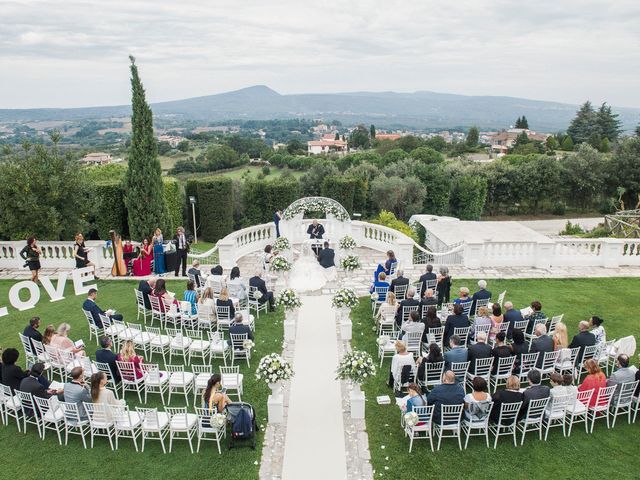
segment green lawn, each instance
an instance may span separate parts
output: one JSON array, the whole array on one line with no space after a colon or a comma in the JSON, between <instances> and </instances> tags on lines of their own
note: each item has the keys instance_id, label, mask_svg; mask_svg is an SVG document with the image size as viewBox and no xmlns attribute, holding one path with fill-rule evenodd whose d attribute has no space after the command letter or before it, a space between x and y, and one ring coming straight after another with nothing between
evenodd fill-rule
<instances>
[{"instance_id":1,"label":"green lawn","mask_svg":"<svg viewBox=\"0 0 640 480\"><path fill-rule=\"evenodd\" d=\"M471 438L467 450L460 452L455 439L444 439L441 450L432 454L427 441L415 441L412 454L408 454L408 442L400 427L400 414L396 405L378 405L375 400L376 395L393 395L386 385L391 360L386 359L376 378L363 386L367 396L366 422L375 477L406 480L439 478L484 479L508 478L513 479L551 478L629 479L638 478L640 462L633 439L637 437L640 425L630 425L620 416L614 430L607 430L605 424L597 422L592 436L586 434L582 423L573 430L570 438L564 438L558 428L550 430L548 442L540 441L532 433L528 434L524 446L515 448L508 437L500 438L497 450L487 449L481 437ZM595 314L604 318L608 338L612 339L632 334L640 338L640 324L635 306L640 288L640 278L619 279L528 280L489 281L489 287L495 298L503 290L507 290L507 298L520 309L535 299L540 300L547 315L564 313L571 337L577 331L577 322ZM369 302L366 297L352 314L354 325L353 346L365 350L378 358ZM476 281L455 281L454 289L467 285L474 291Z\"/></svg>"},{"instance_id":2,"label":"green lawn","mask_svg":"<svg viewBox=\"0 0 640 480\"><path fill-rule=\"evenodd\" d=\"M15 423L0 427L0 442L7 448L0 449L1 478L90 478L100 471L112 478L177 478L194 479L218 477L228 479L257 479L264 431L257 433L258 445L255 451L247 447L237 448L229 451L225 448L219 457L214 441L203 443L200 453L191 455L186 441L175 442L172 454L163 455L158 441L147 442L144 453L136 453L130 440L122 439L118 451L112 452L106 439L98 437L94 451L84 450L79 437L71 435L68 446L59 446L55 433L47 432L45 442L40 440L34 427L29 426L27 434L18 433ZM16 347L22 352L17 335L34 315L41 316L43 327L50 323L57 325L64 321L71 324L70 339L82 338L87 346L87 350L93 358L97 344L89 341L87 325L81 310L83 296L75 296L69 280L65 300L51 304L43 290L40 303L33 309L21 313L9 306L9 316L0 317L0 347ZM266 403L269 390L265 384L258 384L253 375L261 355L282 351L282 313L262 314L256 325L256 343L250 369L241 362L241 372L245 374L243 400L252 403L256 410L258 425L266 425ZM127 281L99 281L98 304L104 308L115 308L124 315L125 321L135 321L136 311L133 289L136 283ZM0 281L0 305L8 306L8 291L14 281ZM181 296L185 286L183 281L169 281L168 288ZM127 403L132 408L139 404L136 394L127 392ZM162 408L159 394L152 394L148 405ZM184 397L174 395L170 406L184 406ZM158 354L152 358L155 363L162 360ZM214 363L215 370L222 362L216 359ZM174 355L173 362L180 363ZM18 362L24 366L23 357Z\"/></svg>"}]
</instances>

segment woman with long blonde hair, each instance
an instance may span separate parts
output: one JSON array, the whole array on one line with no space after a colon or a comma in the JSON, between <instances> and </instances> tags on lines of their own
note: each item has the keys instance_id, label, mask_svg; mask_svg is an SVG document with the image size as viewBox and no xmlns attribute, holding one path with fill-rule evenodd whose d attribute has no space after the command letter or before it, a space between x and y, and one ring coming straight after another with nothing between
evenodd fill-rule
<instances>
[{"instance_id":1,"label":"woman with long blonde hair","mask_svg":"<svg viewBox=\"0 0 640 480\"><path fill-rule=\"evenodd\" d=\"M216 301L216 307L229 307L229 319L233 319L235 316L235 308L233 302L229 297L228 290L225 286L221 291L219 297Z\"/></svg>"},{"instance_id":2,"label":"woman with long blonde hair","mask_svg":"<svg viewBox=\"0 0 640 480\"><path fill-rule=\"evenodd\" d=\"M394 319L398 308L398 303L394 292L389 291L387 294L386 301L381 304L377 314L378 321L386 319Z\"/></svg>"},{"instance_id":3,"label":"woman with long blonde hair","mask_svg":"<svg viewBox=\"0 0 640 480\"><path fill-rule=\"evenodd\" d=\"M56 329L54 325L52 324L48 324L43 333L43 337L42 341L43 345L50 345L51 341L56 334Z\"/></svg>"},{"instance_id":4,"label":"woman with long blonde hair","mask_svg":"<svg viewBox=\"0 0 640 480\"><path fill-rule=\"evenodd\" d=\"M144 360L143 357L137 355L135 350L133 340L127 340L123 344L119 354L117 355L116 360L123 362L129 362L133 364L136 379L144 377L143 376L141 365ZM127 380L134 380L131 378Z\"/></svg>"},{"instance_id":5,"label":"woman with long blonde hair","mask_svg":"<svg viewBox=\"0 0 640 480\"><path fill-rule=\"evenodd\" d=\"M553 337L554 351L559 350L564 348L568 348L569 343L568 340L568 333L567 329L566 324L561 322L556 323L555 331Z\"/></svg>"}]
</instances>

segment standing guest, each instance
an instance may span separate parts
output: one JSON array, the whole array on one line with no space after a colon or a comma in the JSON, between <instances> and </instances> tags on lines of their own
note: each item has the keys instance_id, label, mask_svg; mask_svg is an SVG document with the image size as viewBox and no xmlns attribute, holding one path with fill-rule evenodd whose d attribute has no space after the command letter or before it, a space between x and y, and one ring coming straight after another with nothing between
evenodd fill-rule
<instances>
[{"instance_id":1,"label":"standing guest","mask_svg":"<svg viewBox=\"0 0 640 480\"><path fill-rule=\"evenodd\" d=\"M491 409L491 397L488 391L487 381L481 377L474 377L472 384L473 391L464 397L464 414L466 419L471 422L482 422L490 415Z\"/></svg>"},{"instance_id":2,"label":"standing guest","mask_svg":"<svg viewBox=\"0 0 640 480\"><path fill-rule=\"evenodd\" d=\"M409 279L403 276L404 275L404 271L402 269L398 269L396 278L391 281L390 290L396 293L396 287L405 286L409 285ZM407 297L409 297L408 292L407 290ZM414 296L415 294L415 288L414 290Z\"/></svg>"},{"instance_id":3,"label":"standing guest","mask_svg":"<svg viewBox=\"0 0 640 480\"><path fill-rule=\"evenodd\" d=\"M193 259L192 265L189 269L187 273L193 277L198 288L203 287L206 281L203 274L200 269L200 263L198 259Z\"/></svg>"},{"instance_id":4,"label":"standing guest","mask_svg":"<svg viewBox=\"0 0 640 480\"><path fill-rule=\"evenodd\" d=\"M71 326L67 323L61 323L57 329L57 333L51 340L50 345L61 350L69 351L77 355L81 356L85 356L84 350L84 346L76 346L72 340L68 338L68 334L71 328Z\"/></svg>"},{"instance_id":5,"label":"standing guest","mask_svg":"<svg viewBox=\"0 0 640 480\"><path fill-rule=\"evenodd\" d=\"M396 354L392 357L389 380L389 385L392 389L396 384L399 385L403 384L402 377L402 373L405 366L414 367L414 361L412 353L408 352L405 344L401 340L396 340L395 344Z\"/></svg>"},{"instance_id":6,"label":"standing guest","mask_svg":"<svg viewBox=\"0 0 640 480\"><path fill-rule=\"evenodd\" d=\"M591 407L595 406L599 390L602 388L606 388L607 384L607 380L605 375L601 370L597 362L593 359L587 359L584 363L584 367L587 372L587 374L582 383L578 388L578 392L587 391L592 389L594 390L588 406Z\"/></svg>"},{"instance_id":7,"label":"standing guest","mask_svg":"<svg viewBox=\"0 0 640 480\"><path fill-rule=\"evenodd\" d=\"M479 289L478 291L473 294L472 299L473 303L471 309L471 314L475 314L477 301L480 300L490 300L492 295L490 291L486 290L487 284L486 280L479 280L477 284Z\"/></svg>"},{"instance_id":8,"label":"standing guest","mask_svg":"<svg viewBox=\"0 0 640 480\"><path fill-rule=\"evenodd\" d=\"M493 366L492 370L492 374L496 374L498 368L499 358L505 358L512 357L512 351L510 347L505 344L506 336L505 332L499 332L496 336L495 341L495 345L492 351L492 355L494 358Z\"/></svg>"},{"instance_id":9,"label":"standing guest","mask_svg":"<svg viewBox=\"0 0 640 480\"><path fill-rule=\"evenodd\" d=\"M110 309L106 311L102 310L96 303L97 295L97 291L94 287L88 290L88 297L84 302L82 306L83 309L91 313L95 324L99 328L103 328L102 319L101 321L100 315L104 315L108 316L111 320L122 321L124 317L120 314L116 314L115 311Z\"/></svg>"},{"instance_id":10,"label":"standing guest","mask_svg":"<svg viewBox=\"0 0 640 480\"><path fill-rule=\"evenodd\" d=\"M439 274L437 278L438 282L436 288L438 301L438 305L441 305L443 303L449 303L450 299L451 279L448 268L449 267L443 266L439 268Z\"/></svg>"},{"instance_id":11,"label":"standing guest","mask_svg":"<svg viewBox=\"0 0 640 480\"><path fill-rule=\"evenodd\" d=\"M603 319L597 316L592 316L590 319L591 333L595 336L596 340L596 344L606 343L606 333L604 328L601 324L605 321Z\"/></svg>"},{"instance_id":12,"label":"standing guest","mask_svg":"<svg viewBox=\"0 0 640 480\"><path fill-rule=\"evenodd\" d=\"M499 420L500 411L502 404L521 402L524 400L524 396L522 392L519 391L520 385L519 377L512 375L507 380L505 389L498 390L493 394L492 399L494 403L491 411L490 418L493 423L497 423ZM506 422L503 424L511 424ZM520 412L522 412L521 408Z\"/></svg>"},{"instance_id":13,"label":"standing guest","mask_svg":"<svg viewBox=\"0 0 640 480\"><path fill-rule=\"evenodd\" d=\"M415 290L413 286L407 290L407 295L405 299L400 302L396 315L396 324L400 327L404 320L406 316L404 312L405 307L408 308L413 308L417 307L416 309L416 313L419 319L419 312L417 312L417 309L419 309L420 302L414 298L415 294Z\"/></svg>"},{"instance_id":14,"label":"standing guest","mask_svg":"<svg viewBox=\"0 0 640 480\"><path fill-rule=\"evenodd\" d=\"M152 269L151 267L153 259L153 246L149 244L148 238L144 238L140 247L139 254L137 258L133 260L133 272L134 276L146 276L151 275Z\"/></svg>"},{"instance_id":15,"label":"standing guest","mask_svg":"<svg viewBox=\"0 0 640 480\"><path fill-rule=\"evenodd\" d=\"M234 318L235 314L235 308L233 302L229 297L227 288L225 286L220 293L219 297L216 301L216 307L229 307L229 319Z\"/></svg>"},{"instance_id":16,"label":"standing guest","mask_svg":"<svg viewBox=\"0 0 640 480\"><path fill-rule=\"evenodd\" d=\"M94 275L96 280L100 280L95 273L95 265L88 258L89 253L91 249L86 247L84 237L82 233L77 233L75 237L74 249L73 252L76 264L76 268L94 267Z\"/></svg>"},{"instance_id":17,"label":"standing guest","mask_svg":"<svg viewBox=\"0 0 640 480\"><path fill-rule=\"evenodd\" d=\"M116 357L117 361L125 362L129 362L133 364L133 368L135 373L135 379L139 379L143 377L143 373L141 365L144 361L143 357L137 355L135 350L133 340L128 340L123 343L120 353ZM133 378L126 378L126 380L133 381Z\"/></svg>"},{"instance_id":18,"label":"standing guest","mask_svg":"<svg viewBox=\"0 0 640 480\"><path fill-rule=\"evenodd\" d=\"M491 330L492 325L492 321L489 315L489 310L486 306L482 306L478 309L478 313L474 318L469 335L469 338L475 339L477 334L481 331L480 327L484 327L488 326Z\"/></svg>"},{"instance_id":19,"label":"standing guest","mask_svg":"<svg viewBox=\"0 0 640 480\"><path fill-rule=\"evenodd\" d=\"M502 323L503 323L504 317L502 314L501 307L497 302L492 305L492 315L490 316L491 324L492 325L490 331L489 338L492 342L496 337L497 333L500 332L500 328Z\"/></svg>"},{"instance_id":20,"label":"standing guest","mask_svg":"<svg viewBox=\"0 0 640 480\"><path fill-rule=\"evenodd\" d=\"M23 371L16 363L19 358L19 351L14 348L7 348L2 353L1 383L11 388L12 393L13 391L19 388L21 381L28 375L28 371Z\"/></svg>"},{"instance_id":21,"label":"standing guest","mask_svg":"<svg viewBox=\"0 0 640 480\"><path fill-rule=\"evenodd\" d=\"M420 293L420 297L423 297L425 292L427 289L427 282L432 282L437 279L437 275L433 271L433 265L427 263L426 268L426 272L418 279L421 284Z\"/></svg>"},{"instance_id":22,"label":"standing guest","mask_svg":"<svg viewBox=\"0 0 640 480\"><path fill-rule=\"evenodd\" d=\"M249 326L243 323L243 317L242 313L238 313L234 315L234 320L233 324L229 328L229 334L231 337L231 334L238 335L246 334L248 339L254 340L253 332ZM234 345L234 350L243 350L245 346L241 345Z\"/></svg>"},{"instance_id":23,"label":"standing guest","mask_svg":"<svg viewBox=\"0 0 640 480\"><path fill-rule=\"evenodd\" d=\"M192 279L187 282L187 290L184 291L183 296L183 301L188 301L191 305L191 314L193 315L197 314L197 304L199 300L199 295L195 289L195 283Z\"/></svg>"},{"instance_id":24,"label":"standing guest","mask_svg":"<svg viewBox=\"0 0 640 480\"><path fill-rule=\"evenodd\" d=\"M454 372L448 370L443 373L442 384L436 385L427 397L427 401L428 405L434 405L433 416L433 421L438 424L440 424L441 418L441 409L443 405L460 405L464 404L465 393L461 384L457 383Z\"/></svg>"},{"instance_id":25,"label":"standing guest","mask_svg":"<svg viewBox=\"0 0 640 480\"><path fill-rule=\"evenodd\" d=\"M453 310L453 315L449 315L446 320L443 341L444 345L448 344L450 337L454 334L455 328L461 328L468 327L469 323L468 316L463 313L463 306L460 304L455 304Z\"/></svg>"},{"instance_id":26,"label":"standing guest","mask_svg":"<svg viewBox=\"0 0 640 480\"><path fill-rule=\"evenodd\" d=\"M468 350L469 370L472 374L476 372L476 361L480 359L488 358L492 357L492 350L490 346L486 344L487 335L483 332L479 332L475 344L469 346Z\"/></svg>"},{"instance_id":27,"label":"standing guest","mask_svg":"<svg viewBox=\"0 0 640 480\"><path fill-rule=\"evenodd\" d=\"M427 401L422 392L419 385L415 383L411 383L407 386L408 398L406 402L402 407L405 414L413 411L413 408L419 406L427 406Z\"/></svg>"},{"instance_id":28,"label":"standing guest","mask_svg":"<svg viewBox=\"0 0 640 480\"><path fill-rule=\"evenodd\" d=\"M156 275L160 275L166 273L164 251L164 241L161 229L157 227L152 238L153 248L154 272Z\"/></svg>"},{"instance_id":29,"label":"standing guest","mask_svg":"<svg viewBox=\"0 0 640 480\"><path fill-rule=\"evenodd\" d=\"M278 238L281 236L279 228L279 224L281 219L282 219L282 212L278 209L274 214L274 223L276 231L276 238Z\"/></svg>"},{"instance_id":30,"label":"standing guest","mask_svg":"<svg viewBox=\"0 0 640 480\"><path fill-rule=\"evenodd\" d=\"M568 333L566 325L559 321L556 325L554 333L552 337L554 347L554 351L561 350L567 348L569 344L568 339Z\"/></svg>"},{"instance_id":31,"label":"standing guest","mask_svg":"<svg viewBox=\"0 0 640 480\"><path fill-rule=\"evenodd\" d=\"M120 375L117 366L116 362L118 358L116 354L112 350L112 341L109 337L105 336L99 339L101 349L97 350L95 356L97 362L108 364L111 372L112 377L116 382L120 382Z\"/></svg>"},{"instance_id":32,"label":"standing guest","mask_svg":"<svg viewBox=\"0 0 640 480\"><path fill-rule=\"evenodd\" d=\"M37 244L37 240L35 236L32 236L27 239L25 247L20 252L20 256L25 260L25 264L29 269L31 273L31 281L38 282L38 275L41 268L40 258L41 250Z\"/></svg>"},{"instance_id":33,"label":"standing guest","mask_svg":"<svg viewBox=\"0 0 640 480\"><path fill-rule=\"evenodd\" d=\"M397 264L398 260L397 260L393 251L390 249L387 253L387 259L384 264L385 265L379 264L374 274L374 281L379 278L379 274L384 271L385 275L390 275L393 265Z\"/></svg>"},{"instance_id":34,"label":"standing guest","mask_svg":"<svg viewBox=\"0 0 640 480\"><path fill-rule=\"evenodd\" d=\"M247 290L244 282L241 277L240 270L238 266L234 266L230 273L230 278L228 282L227 281L228 292L231 297L236 298L241 302L248 298Z\"/></svg>"},{"instance_id":35,"label":"standing guest","mask_svg":"<svg viewBox=\"0 0 640 480\"><path fill-rule=\"evenodd\" d=\"M323 225L318 223L317 219L314 219L308 227L307 232L311 240L318 240L322 239L325 232ZM312 248L316 256L318 255L320 248L319 243L312 243Z\"/></svg>"},{"instance_id":36,"label":"standing guest","mask_svg":"<svg viewBox=\"0 0 640 480\"><path fill-rule=\"evenodd\" d=\"M444 353L443 358L445 362L445 369L451 369L452 363L457 363L466 362L468 358L468 349L460 347L461 340L457 335L453 335L449 340L449 345L450 349ZM464 378L458 378L458 381L464 381Z\"/></svg>"},{"instance_id":37,"label":"standing guest","mask_svg":"<svg viewBox=\"0 0 640 480\"><path fill-rule=\"evenodd\" d=\"M386 275L384 272L380 272L379 277L378 275L378 280L373 283L370 288L370 294L374 295L376 288L383 289L385 291L379 290L378 295L378 302L384 302L388 291L390 286L386 279ZM376 301L374 297L372 297L372 301Z\"/></svg>"},{"instance_id":38,"label":"standing guest","mask_svg":"<svg viewBox=\"0 0 640 480\"><path fill-rule=\"evenodd\" d=\"M275 311L273 292L267 290L266 284L262 278L262 270L258 270L254 277L250 278L249 283L250 288L254 287L261 295L258 301L260 304L269 303L269 311Z\"/></svg>"},{"instance_id":39,"label":"standing guest","mask_svg":"<svg viewBox=\"0 0 640 480\"><path fill-rule=\"evenodd\" d=\"M31 340L35 340L41 342L43 338L41 334L38 330L41 323L40 318L35 316L30 319L29 324L24 328L23 335Z\"/></svg>"},{"instance_id":40,"label":"standing guest","mask_svg":"<svg viewBox=\"0 0 640 480\"><path fill-rule=\"evenodd\" d=\"M536 325L535 330L535 338L531 341L530 353L540 352L538 358L536 365L537 368L541 368L543 364L545 353L554 351L553 341L547 334L546 326L542 323Z\"/></svg>"},{"instance_id":41,"label":"standing guest","mask_svg":"<svg viewBox=\"0 0 640 480\"><path fill-rule=\"evenodd\" d=\"M536 300L530 303L531 313L524 317L529 322L527 326L527 333L532 333L534 326L536 320L547 319L546 315L542 311L542 306L540 302Z\"/></svg>"},{"instance_id":42,"label":"standing guest","mask_svg":"<svg viewBox=\"0 0 640 480\"><path fill-rule=\"evenodd\" d=\"M52 338L54 337L56 333L56 329L54 325L53 324L49 324L45 329L42 336L42 344L45 345L50 345L51 343Z\"/></svg>"},{"instance_id":43,"label":"standing guest","mask_svg":"<svg viewBox=\"0 0 640 480\"><path fill-rule=\"evenodd\" d=\"M176 259L175 276L178 277L180 269L183 277L187 276L186 270L188 253L190 248L190 244L185 234L184 228L180 226L176 229L176 234L172 241L176 248L176 253L177 255Z\"/></svg>"},{"instance_id":44,"label":"standing guest","mask_svg":"<svg viewBox=\"0 0 640 480\"><path fill-rule=\"evenodd\" d=\"M232 402L226 394L221 391L221 375L216 373L211 376L203 393L202 400L203 408L207 409L211 414L222 413L227 405Z\"/></svg>"},{"instance_id":45,"label":"standing guest","mask_svg":"<svg viewBox=\"0 0 640 480\"><path fill-rule=\"evenodd\" d=\"M569 343L569 348L573 348L580 347L578 355L578 364L584 363L584 352L587 346L592 346L596 344L596 338L594 334L589 331L589 322L585 321L580 321L578 326L579 330L578 334L574 336L570 344Z\"/></svg>"},{"instance_id":46,"label":"standing guest","mask_svg":"<svg viewBox=\"0 0 640 480\"><path fill-rule=\"evenodd\" d=\"M513 333L516 322L523 321L523 317L519 309L514 309L512 302L508 301L504 303L503 321L509 322L509 326L507 332L507 337L510 341L513 337Z\"/></svg>"},{"instance_id":47,"label":"standing guest","mask_svg":"<svg viewBox=\"0 0 640 480\"><path fill-rule=\"evenodd\" d=\"M617 398L622 384L631 382L631 383L635 381L635 372L629 368L629 357L625 354L621 354L617 356L616 365L616 369L607 381L607 387L615 385L616 387L614 394L613 401L614 405L617 401Z\"/></svg>"},{"instance_id":48,"label":"standing guest","mask_svg":"<svg viewBox=\"0 0 640 480\"><path fill-rule=\"evenodd\" d=\"M401 325L401 331L405 333L403 337L403 341L407 342L407 333L421 333L421 339L425 328L425 324L420 321L419 315L417 311L414 311L410 313L408 320Z\"/></svg>"},{"instance_id":49,"label":"standing guest","mask_svg":"<svg viewBox=\"0 0 640 480\"><path fill-rule=\"evenodd\" d=\"M138 289L143 294L144 304L146 309L150 310L151 306L149 296L152 295L156 285L157 277L153 276L146 280L143 279L139 282Z\"/></svg>"},{"instance_id":50,"label":"standing guest","mask_svg":"<svg viewBox=\"0 0 640 480\"><path fill-rule=\"evenodd\" d=\"M83 403L90 403L92 401L89 389L84 380L84 371L82 367L73 367L70 372L71 381L65 384L63 389L64 401L70 403L75 403L77 406L79 415L81 420L87 420L87 416Z\"/></svg>"}]
</instances>

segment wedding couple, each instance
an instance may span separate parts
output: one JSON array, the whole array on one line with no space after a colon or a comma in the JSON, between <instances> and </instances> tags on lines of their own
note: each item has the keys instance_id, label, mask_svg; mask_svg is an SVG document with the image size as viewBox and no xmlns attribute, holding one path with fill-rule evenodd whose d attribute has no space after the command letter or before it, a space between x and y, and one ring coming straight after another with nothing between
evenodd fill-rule
<instances>
[{"instance_id":1,"label":"wedding couple","mask_svg":"<svg viewBox=\"0 0 640 480\"><path fill-rule=\"evenodd\" d=\"M337 277L337 272L335 266L335 251L329 247L329 242L325 241L321 250L319 246L313 245L310 249L305 249L303 254L294 264L290 278L290 287L299 291L312 291L321 289L329 281L334 281ZM321 240L324 233L324 228L315 219L307 231L311 240Z\"/></svg>"}]
</instances>

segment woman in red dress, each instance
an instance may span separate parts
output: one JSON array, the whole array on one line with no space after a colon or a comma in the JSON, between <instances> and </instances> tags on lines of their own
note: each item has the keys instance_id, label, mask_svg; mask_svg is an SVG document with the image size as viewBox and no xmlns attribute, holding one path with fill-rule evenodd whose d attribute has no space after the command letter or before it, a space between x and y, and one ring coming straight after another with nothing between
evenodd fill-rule
<instances>
[{"instance_id":1,"label":"woman in red dress","mask_svg":"<svg viewBox=\"0 0 640 480\"><path fill-rule=\"evenodd\" d=\"M588 406L593 407L595 406L599 390L607 386L607 381L606 377L595 360L589 359L584 362L584 366L588 373L581 385L577 388L580 392L593 389L594 391Z\"/></svg>"},{"instance_id":2,"label":"woman in red dress","mask_svg":"<svg viewBox=\"0 0 640 480\"><path fill-rule=\"evenodd\" d=\"M133 265L133 272L134 276L146 276L151 275L151 265L153 258L153 247L149 243L146 238L142 240L142 244L140 247L140 254L138 258L134 260Z\"/></svg>"}]
</instances>

